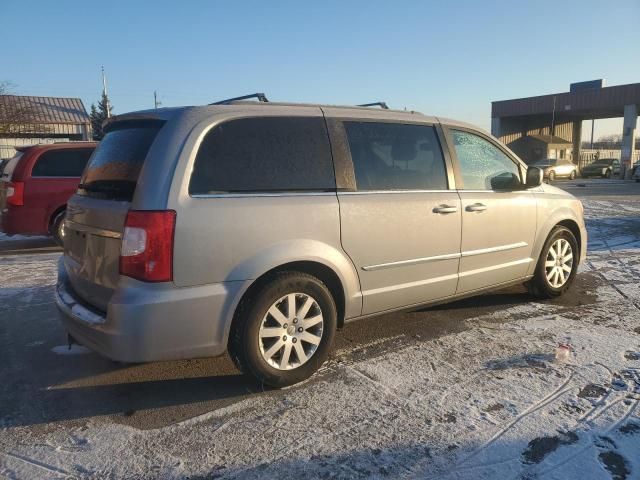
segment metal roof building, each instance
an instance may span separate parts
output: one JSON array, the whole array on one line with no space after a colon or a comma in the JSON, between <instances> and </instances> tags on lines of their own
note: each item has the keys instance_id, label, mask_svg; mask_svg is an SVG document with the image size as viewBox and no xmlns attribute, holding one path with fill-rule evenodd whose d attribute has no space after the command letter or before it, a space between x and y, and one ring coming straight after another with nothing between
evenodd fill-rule
<instances>
[{"instance_id":1,"label":"metal roof building","mask_svg":"<svg viewBox=\"0 0 640 480\"><path fill-rule=\"evenodd\" d=\"M568 92L492 102L492 134L510 147L528 163L535 161L552 152L571 150L571 156L575 164L580 159L582 120L618 117L623 117L622 145L620 158L623 166L621 175L629 177L635 153L636 126L640 104L640 83L606 87L603 80L572 83ZM542 141L554 145L542 148L538 145ZM569 141L573 146L569 150Z\"/></svg>"},{"instance_id":2,"label":"metal roof building","mask_svg":"<svg viewBox=\"0 0 640 480\"><path fill-rule=\"evenodd\" d=\"M89 117L82 101L78 98L0 95L0 158L10 157L16 152L13 147L44 143L50 143L68 141L91 140L91 126Z\"/></svg>"}]
</instances>

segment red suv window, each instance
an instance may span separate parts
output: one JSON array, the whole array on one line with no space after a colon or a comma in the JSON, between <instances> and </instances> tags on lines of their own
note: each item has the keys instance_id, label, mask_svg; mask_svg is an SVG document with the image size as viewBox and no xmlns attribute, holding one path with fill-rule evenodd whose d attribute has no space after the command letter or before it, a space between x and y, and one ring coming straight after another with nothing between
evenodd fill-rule
<instances>
[{"instance_id":1,"label":"red suv window","mask_svg":"<svg viewBox=\"0 0 640 480\"><path fill-rule=\"evenodd\" d=\"M45 152L38 158L32 170L31 177L80 177L94 149L69 149L67 150L53 150Z\"/></svg>"}]
</instances>

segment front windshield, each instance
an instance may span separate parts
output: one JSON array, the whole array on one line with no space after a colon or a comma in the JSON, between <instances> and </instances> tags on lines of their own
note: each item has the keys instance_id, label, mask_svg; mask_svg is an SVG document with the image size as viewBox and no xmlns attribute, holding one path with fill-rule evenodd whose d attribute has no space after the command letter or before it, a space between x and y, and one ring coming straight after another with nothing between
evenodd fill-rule
<instances>
[{"instance_id":1,"label":"front windshield","mask_svg":"<svg viewBox=\"0 0 640 480\"><path fill-rule=\"evenodd\" d=\"M610 159L600 159L593 163L596 165L608 165L612 163L612 160Z\"/></svg>"},{"instance_id":2,"label":"front windshield","mask_svg":"<svg viewBox=\"0 0 640 480\"><path fill-rule=\"evenodd\" d=\"M533 161L533 165L552 165L554 164L554 160L544 159L540 160L538 160L534 162Z\"/></svg>"}]
</instances>

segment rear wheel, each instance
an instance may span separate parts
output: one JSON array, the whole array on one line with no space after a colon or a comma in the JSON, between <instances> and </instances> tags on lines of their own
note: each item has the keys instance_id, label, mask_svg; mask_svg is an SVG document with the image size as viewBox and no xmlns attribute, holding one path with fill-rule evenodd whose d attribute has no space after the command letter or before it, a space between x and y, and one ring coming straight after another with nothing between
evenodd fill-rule
<instances>
[{"instance_id":1,"label":"rear wheel","mask_svg":"<svg viewBox=\"0 0 640 480\"><path fill-rule=\"evenodd\" d=\"M574 180L576 177L576 172L574 169L570 174L569 178L571 179L569 180Z\"/></svg>"},{"instance_id":2,"label":"rear wheel","mask_svg":"<svg viewBox=\"0 0 640 480\"><path fill-rule=\"evenodd\" d=\"M573 233L567 228L557 225L552 231L544 245L535 270L534 276L527 284L530 293L535 296L543 298L553 298L561 295L569 288L575 277L578 265L579 253L577 241Z\"/></svg>"},{"instance_id":3,"label":"rear wheel","mask_svg":"<svg viewBox=\"0 0 640 480\"><path fill-rule=\"evenodd\" d=\"M63 246L65 233L64 224L64 219L66 214L66 210L62 210L55 215L52 220L50 226L50 234L58 245Z\"/></svg>"},{"instance_id":4,"label":"rear wheel","mask_svg":"<svg viewBox=\"0 0 640 480\"><path fill-rule=\"evenodd\" d=\"M297 383L308 378L325 362L331 347L337 324L337 313L334 301L328 289L319 279L307 274L296 272L284 272L276 275L256 293L243 301L238 310L230 335L229 350L232 358L240 370L255 377L262 383L276 387L282 387Z\"/></svg>"},{"instance_id":5,"label":"rear wheel","mask_svg":"<svg viewBox=\"0 0 640 480\"><path fill-rule=\"evenodd\" d=\"M552 171L554 170L550 171L548 177L550 182L555 180L556 175L554 171Z\"/></svg>"},{"instance_id":6,"label":"rear wheel","mask_svg":"<svg viewBox=\"0 0 640 480\"><path fill-rule=\"evenodd\" d=\"M603 177L608 179L609 177L610 179L612 174L611 170L607 169L603 176Z\"/></svg>"}]
</instances>

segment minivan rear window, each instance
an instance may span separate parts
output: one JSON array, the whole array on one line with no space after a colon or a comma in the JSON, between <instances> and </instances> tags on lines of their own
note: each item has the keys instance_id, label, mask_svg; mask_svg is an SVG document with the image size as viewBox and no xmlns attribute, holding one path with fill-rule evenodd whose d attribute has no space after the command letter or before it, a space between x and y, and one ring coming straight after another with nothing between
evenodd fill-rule
<instances>
[{"instance_id":1,"label":"minivan rear window","mask_svg":"<svg viewBox=\"0 0 640 480\"><path fill-rule=\"evenodd\" d=\"M99 198L131 201L133 197L138 178L148 152L152 144L164 122L158 121L142 121L138 122L124 122L111 126L91 157L80 182L78 194Z\"/></svg>"}]
</instances>

